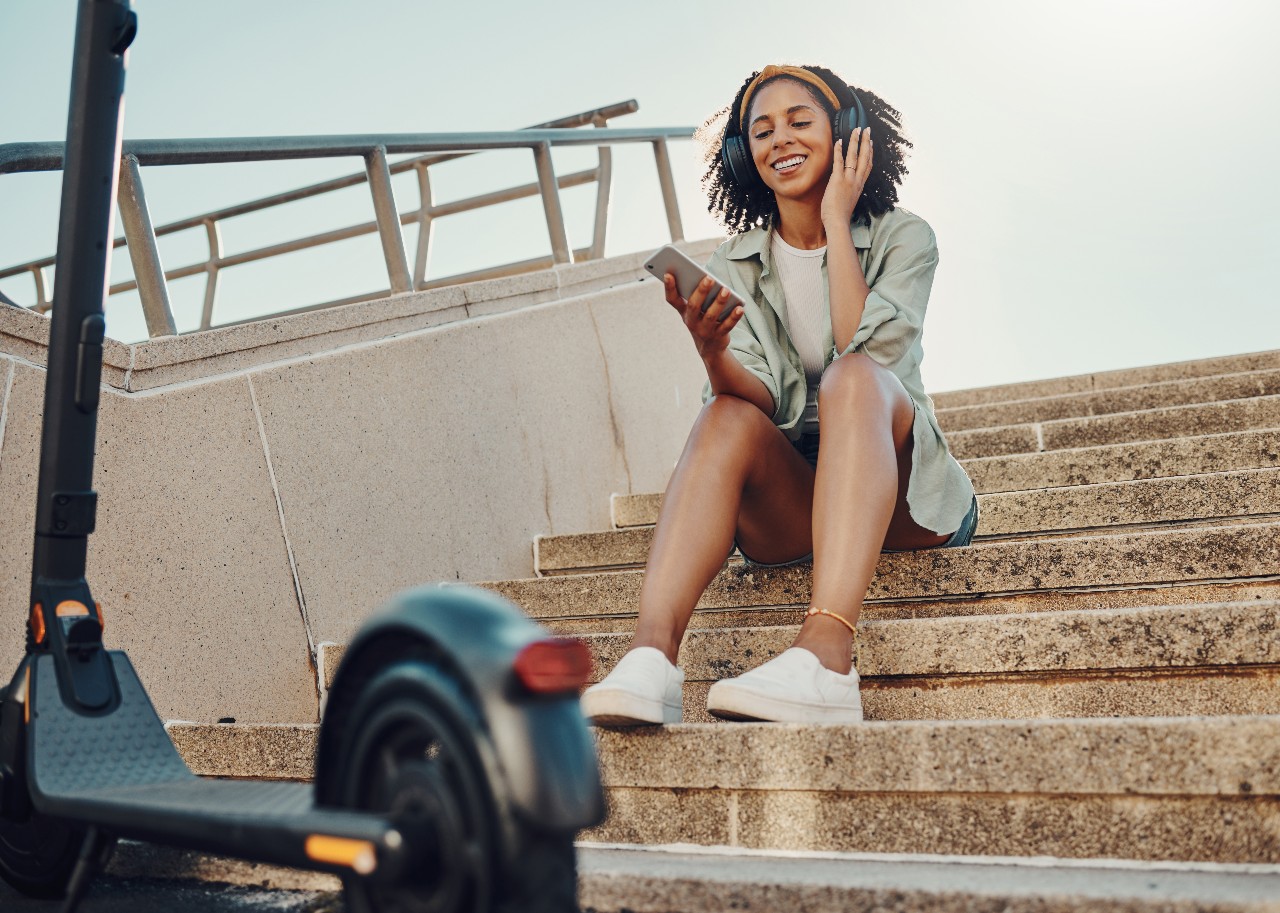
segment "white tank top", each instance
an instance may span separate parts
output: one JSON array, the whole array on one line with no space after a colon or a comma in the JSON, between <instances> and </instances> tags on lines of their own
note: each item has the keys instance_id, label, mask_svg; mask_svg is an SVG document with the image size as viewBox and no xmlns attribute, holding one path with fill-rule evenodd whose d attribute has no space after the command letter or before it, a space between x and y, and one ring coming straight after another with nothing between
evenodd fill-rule
<instances>
[{"instance_id":1,"label":"white tank top","mask_svg":"<svg viewBox=\"0 0 1280 913\"><path fill-rule=\"evenodd\" d=\"M803 432L818 433L817 390L825 367L824 322L829 319L826 313L822 265L826 247L813 250L798 249L787 244L776 230L772 234L771 250L774 266L782 285L784 301L780 317L801 359L808 387L803 420Z\"/></svg>"}]
</instances>

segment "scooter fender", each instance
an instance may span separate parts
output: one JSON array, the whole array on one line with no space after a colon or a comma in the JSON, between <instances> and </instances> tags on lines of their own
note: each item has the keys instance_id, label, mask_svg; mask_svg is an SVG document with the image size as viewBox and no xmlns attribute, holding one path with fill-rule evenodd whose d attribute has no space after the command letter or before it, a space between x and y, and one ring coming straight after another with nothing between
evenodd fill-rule
<instances>
[{"instance_id":1,"label":"scooter fender","mask_svg":"<svg viewBox=\"0 0 1280 913\"><path fill-rule=\"evenodd\" d=\"M516 656L526 645L548 637L548 633L505 599L489 591L460 585L440 585L414 589L398 595L363 626L345 653L330 692L335 693L365 663L386 652L388 642L432 647L477 703L492 751L485 765L495 768L490 777L498 801L538 828L572 832L602 822L606 810L593 738L579 707L577 694L547 696L528 693L512 671ZM325 745L325 726L321 726L321 746Z\"/></svg>"}]
</instances>

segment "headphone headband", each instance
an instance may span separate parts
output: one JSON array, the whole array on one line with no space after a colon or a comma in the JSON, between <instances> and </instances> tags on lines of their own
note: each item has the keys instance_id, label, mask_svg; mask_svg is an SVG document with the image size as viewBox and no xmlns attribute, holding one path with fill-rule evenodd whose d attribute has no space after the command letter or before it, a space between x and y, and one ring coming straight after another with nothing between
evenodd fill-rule
<instances>
[{"instance_id":1,"label":"headphone headband","mask_svg":"<svg viewBox=\"0 0 1280 913\"><path fill-rule=\"evenodd\" d=\"M745 130L746 126L745 122L751 99L757 89L765 82L776 77L787 76L807 84L818 90L837 111L843 106L830 85L813 71L800 67L785 65L767 65L751 82L744 91L739 110L739 130Z\"/></svg>"}]
</instances>

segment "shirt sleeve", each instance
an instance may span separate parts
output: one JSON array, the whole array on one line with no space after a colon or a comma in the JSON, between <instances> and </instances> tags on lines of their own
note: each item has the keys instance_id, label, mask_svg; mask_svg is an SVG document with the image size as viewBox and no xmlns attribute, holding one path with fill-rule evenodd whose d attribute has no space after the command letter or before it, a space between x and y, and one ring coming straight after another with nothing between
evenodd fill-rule
<instances>
[{"instance_id":1,"label":"shirt sleeve","mask_svg":"<svg viewBox=\"0 0 1280 913\"><path fill-rule=\"evenodd\" d=\"M861 322L850 343L840 355L859 350L886 367L894 366L910 351L921 335L928 301L938 260L936 238L931 228L922 219L914 218L893 227L885 251L883 268L873 282L864 306Z\"/></svg>"},{"instance_id":2,"label":"shirt sleeve","mask_svg":"<svg viewBox=\"0 0 1280 913\"><path fill-rule=\"evenodd\" d=\"M772 398L776 419L780 400L778 384L771 369L755 323L761 319L758 303L747 289L743 288L738 276L727 259L717 250L707 264L706 269L713 277L727 285L744 303L744 315L730 331L728 351L745 368L762 382ZM704 386L703 395L704 404L712 396L709 379Z\"/></svg>"}]
</instances>

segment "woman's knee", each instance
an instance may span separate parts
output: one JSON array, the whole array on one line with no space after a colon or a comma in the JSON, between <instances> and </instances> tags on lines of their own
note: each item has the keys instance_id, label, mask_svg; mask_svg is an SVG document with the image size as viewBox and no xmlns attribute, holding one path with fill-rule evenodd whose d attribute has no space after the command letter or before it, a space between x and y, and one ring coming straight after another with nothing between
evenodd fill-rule
<instances>
[{"instance_id":1,"label":"woman's knee","mask_svg":"<svg viewBox=\"0 0 1280 913\"><path fill-rule=\"evenodd\" d=\"M762 435L774 427L771 419L753 404L742 398L730 395L716 395L706 402L696 422L696 427L714 432L717 438L724 438Z\"/></svg>"},{"instance_id":2,"label":"woman's knee","mask_svg":"<svg viewBox=\"0 0 1280 913\"><path fill-rule=\"evenodd\" d=\"M890 391L883 375L889 372L863 353L851 353L832 362L823 373L819 388L819 408L824 405L842 408L888 406L891 401Z\"/></svg>"},{"instance_id":3,"label":"woman's knee","mask_svg":"<svg viewBox=\"0 0 1280 913\"><path fill-rule=\"evenodd\" d=\"M851 353L836 360L825 370L820 384L818 401L820 422L840 421L841 417L856 414L864 417L870 415L881 418L892 425L896 439L904 426L909 429L914 417L914 406L900 381L888 370L863 353Z\"/></svg>"}]
</instances>

